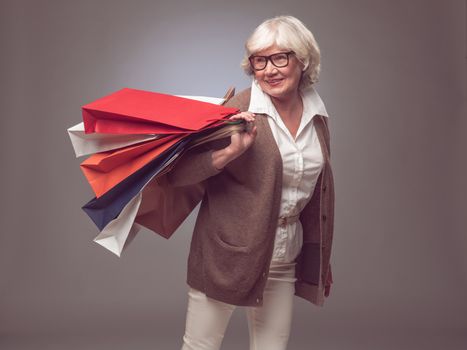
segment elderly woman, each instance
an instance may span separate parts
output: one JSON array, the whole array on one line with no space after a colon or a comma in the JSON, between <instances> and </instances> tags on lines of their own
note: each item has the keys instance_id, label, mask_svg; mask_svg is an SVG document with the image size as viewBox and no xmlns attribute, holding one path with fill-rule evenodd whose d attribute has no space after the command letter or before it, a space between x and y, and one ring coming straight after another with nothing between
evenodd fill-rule
<instances>
[{"instance_id":1,"label":"elderly woman","mask_svg":"<svg viewBox=\"0 0 467 350\"><path fill-rule=\"evenodd\" d=\"M320 51L312 34L298 19L288 16L281 16L267 20L259 25L247 41L243 68L254 78L250 89L245 90L232 98L227 105L239 108L241 112L231 118L246 120L247 130L202 148L195 148L188 157L184 157L166 179L171 186L186 186L203 182L204 194L193 234L188 261L188 305L183 350L219 349L232 313L237 305L246 307L251 350L273 350L286 349L291 325L294 294L321 306L328 295L331 282L330 258L333 228L333 211L334 195L332 174L329 162L329 134L327 126L327 112L321 99L312 86L317 81L320 65Z\"/></svg>"}]
</instances>

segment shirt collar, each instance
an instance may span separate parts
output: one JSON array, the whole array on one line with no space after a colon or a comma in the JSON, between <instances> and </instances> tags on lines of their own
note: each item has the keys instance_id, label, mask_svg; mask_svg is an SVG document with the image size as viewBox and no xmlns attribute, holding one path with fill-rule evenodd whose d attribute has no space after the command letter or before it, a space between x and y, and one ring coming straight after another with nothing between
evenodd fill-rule
<instances>
[{"instance_id":1,"label":"shirt collar","mask_svg":"<svg viewBox=\"0 0 467 350\"><path fill-rule=\"evenodd\" d=\"M277 120L280 117L277 112L268 94L264 93L255 79L252 80L250 103L248 110L253 113L263 113L268 115ZM303 118L305 122L312 119L317 114L328 117L328 115L324 103L319 95L314 88L311 86L302 91L302 96L304 108L303 113Z\"/></svg>"}]
</instances>

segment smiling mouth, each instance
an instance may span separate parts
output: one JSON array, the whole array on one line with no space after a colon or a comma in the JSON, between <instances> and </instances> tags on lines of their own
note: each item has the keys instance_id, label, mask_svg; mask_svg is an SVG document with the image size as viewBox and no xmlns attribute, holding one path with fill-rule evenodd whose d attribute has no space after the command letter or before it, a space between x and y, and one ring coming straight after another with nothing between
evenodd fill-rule
<instances>
[{"instance_id":1,"label":"smiling mouth","mask_svg":"<svg viewBox=\"0 0 467 350\"><path fill-rule=\"evenodd\" d=\"M281 83L283 79L273 79L271 80L267 80L267 83L272 86L275 86Z\"/></svg>"}]
</instances>

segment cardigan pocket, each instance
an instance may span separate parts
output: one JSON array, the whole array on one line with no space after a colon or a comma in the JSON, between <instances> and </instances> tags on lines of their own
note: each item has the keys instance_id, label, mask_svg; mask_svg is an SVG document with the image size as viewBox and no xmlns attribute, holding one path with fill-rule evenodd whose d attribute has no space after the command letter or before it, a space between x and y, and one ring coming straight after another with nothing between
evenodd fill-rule
<instances>
[{"instance_id":1,"label":"cardigan pocket","mask_svg":"<svg viewBox=\"0 0 467 350\"><path fill-rule=\"evenodd\" d=\"M247 245L243 245L235 244L228 242L219 235L219 231L215 231L217 232L214 232L213 237L216 243L217 243L222 247L229 250L241 252L248 252L251 248Z\"/></svg>"},{"instance_id":2,"label":"cardigan pocket","mask_svg":"<svg viewBox=\"0 0 467 350\"><path fill-rule=\"evenodd\" d=\"M251 247L247 246L235 246L223 240L218 231L214 230L209 235L204 243L203 250L203 271L204 283L207 294L219 294L226 295L230 293L239 299L247 298L258 281L259 272L261 268L255 266L255 255L251 253Z\"/></svg>"}]
</instances>

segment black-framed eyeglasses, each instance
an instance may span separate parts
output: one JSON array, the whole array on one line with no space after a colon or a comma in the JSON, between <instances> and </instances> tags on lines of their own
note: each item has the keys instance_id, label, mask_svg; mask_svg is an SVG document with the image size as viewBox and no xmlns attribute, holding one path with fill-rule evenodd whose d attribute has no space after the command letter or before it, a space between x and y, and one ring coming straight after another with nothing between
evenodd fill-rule
<instances>
[{"instance_id":1,"label":"black-framed eyeglasses","mask_svg":"<svg viewBox=\"0 0 467 350\"><path fill-rule=\"evenodd\" d=\"M289 55L294 54L293 50L288 52L283 52L277 53L267 56L251 55L249 58L250 64L253 69L257 71L265 69L269 60L274 66L279 68L286 67L289 63Z\"/></svg>"}]
</instances>

